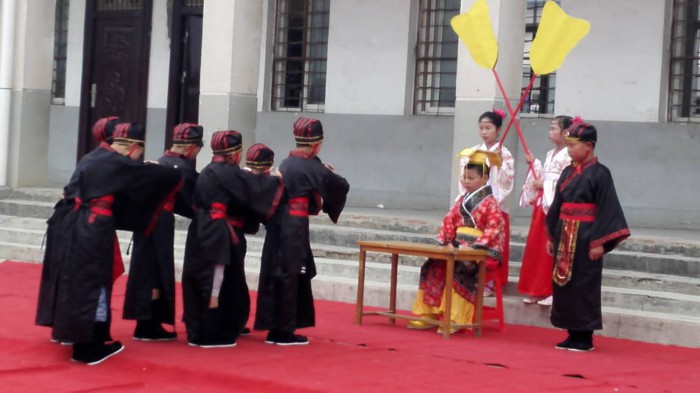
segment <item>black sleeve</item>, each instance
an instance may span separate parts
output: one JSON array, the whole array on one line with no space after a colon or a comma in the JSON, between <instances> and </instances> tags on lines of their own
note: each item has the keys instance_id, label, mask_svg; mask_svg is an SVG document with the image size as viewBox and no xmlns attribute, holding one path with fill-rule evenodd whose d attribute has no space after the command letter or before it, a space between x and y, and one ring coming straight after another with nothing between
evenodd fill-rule
<instances>
[{"instance_id":1,"label":"black sleeve","mask_svg":"<svg viewBox=\"0 0 700 393\"><path fill-rule=\"evenodd\" d=\"M346 179L339 175L331 171L328 172L323 181L321 194L323 202L323 211L328 214L333 223L337 223L339 217L345 205L350 186Z\"/></svg>"},{"instance_id":2,"label":"black sleeve","mask_svg":"<svg viewBox=\"0 0 700 393\"><path fill-rule=\"evenodd\" d=\"M221 185L240 203L248 208L251 214L258 216L260 220L268 220L276 210L279 204L284 188L281 180L279 177L262 174L255 174L243 171L239 168L231 166L231 168L224 168L224 171L220 173L215 173ZM238 181L226 181L227 177L235 177Z\"/></svg>"},{"instance_id":3,"label":"black sleeve","mask_svg":"<svg viewBox=\"0 0 700 393\"><path fill-rule=\"evenodd\" d=\"M602 245L606 253L611 251L621 242L631 235L619 201L611 174L607 168L603 167L598 172L594 180L596 189L595 192L595 201L597 209L596 217L591 230L590 241L590 249Z\"/></svg>"}]
</instances>

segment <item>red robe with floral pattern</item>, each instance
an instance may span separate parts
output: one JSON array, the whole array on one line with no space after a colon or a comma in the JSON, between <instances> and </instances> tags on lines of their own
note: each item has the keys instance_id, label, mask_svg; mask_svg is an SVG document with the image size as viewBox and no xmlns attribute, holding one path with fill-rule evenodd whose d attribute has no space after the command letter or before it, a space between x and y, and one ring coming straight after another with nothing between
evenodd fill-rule
<instances>
[{"instance_id":1,"label":"red robe with floral pattern","mask_svg":"<svg viewBox=\"0 0 700 393\"><path fill-rule=\"evenodd\" d=\"M439 233L436 237L437 241L442 244L464 245L489 251L486 259L487 269L496 269L501 265L505 240L505 224L503 214L496 200L492 194L490 186L485 186L470 194L465 194L460 197L444 217ZM420 289L424 291L423 299L426 304L433 306L440 306L445 283L446 265L444 260L429 259L421 268L420 283ZM475 299L477 265L468 261L459 261L455 265L454 290L462 297L473 303ZM457 229L460 225L475 228L481 231L482 235L477 238L470 238L457 234Z\"/></svg>"}]
</instances>

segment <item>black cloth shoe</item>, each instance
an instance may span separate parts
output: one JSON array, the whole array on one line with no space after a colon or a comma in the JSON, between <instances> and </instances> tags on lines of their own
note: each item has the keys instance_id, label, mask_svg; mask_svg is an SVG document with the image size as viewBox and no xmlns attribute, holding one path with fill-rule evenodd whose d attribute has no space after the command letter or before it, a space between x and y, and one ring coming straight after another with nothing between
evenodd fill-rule
<instances>
[{"instance_id":1,"label":"black cloth shoe","mask_svg":"<svg viewBox=\"0 0 700 393\"><path fill-rule=\"evenodd\" d=\"M277 345L283 346L306 345L310 344L308 338L304 336L294 334L294 332L279 332L274 343Z\"/></svg>"},{"instance_id":2,"label":"black cloth shoe","mask_svg":"<svg viewBox=\"0 0 700 393\"><path fill-rule=\"evenodd\" d=\"M556 344L555 348L558 349L562 349L566 350L570 348L572 344L573 340L572 336L570 334L565 340L557 344Z\"/></svg>"},{"instance_id":3,"label":"black cloth shoe","mask_svg":"<svg viewBox=\"0 0 700 393\"><path fill-rule=\"evenodd\" d=\"M138 320L133 337L134 340L145 341L169 341L177 339L177 332L170 332L165 330L160 323L151 321L144 321Z\"/></svg>"},{"instance_id":4,"label":"black cloth shoe","mask_svg":"<svg viewBox=\"0 0 700 393\"><path fill-rule=\"evenodd\" d=\"M251 334L251 329L249 327L245 327L241 330L240 335L241 336L250 336Z\"/></svg>"},{"instance_id":5,"label":"black cloth shoe","mask_svg":"<svg viewBox=\"0 0 700 393\"><path fill-rule=\"evenodd\" d=\"M574 331L571 335L573 338L570 344L567 349L571 351L582 352L586 352L594 350L593 341L593 331Z\"/></svg>"},{"instance_id":6,"label":"black cloth shoe","mask_svg":"<svg viewBox=\"0 0 700 393\"><path fill-rule=\"evenodd\" d=\"M275 344L278 338L278 332L275 330L270 330L267 335L266 338L265 343L268 344Z\"/></svg>"},{"instance_id":7,"label":"black cloth shoe","mask_svg":"<svg viewBox=\"0 0 700 393\"><path fill-rule=\"evenodd\" d=\"M211 341L206 341L199 343L195 344L199 347L208 349L209 348L218 348L235 347L237 342L233 341L217 340L213 340Z\"/></svg>"},{"instance_id":8,"label":"black cloth shoe","mask_svg":"<svg viewBox=\"0 0 700 393\"><path fill-rule=\"evenodd\" d=\"M123 350L124 346L118 341L108 344L101 343L79 344L74 345L72 360L76 362L84 363L91 366L96 365L117 354Z\"/></svg>"},{"instance_id":9,"label":"black cloth shoe","mask_svg":"<svg viewBox=\"0 0 700 393\"><path fill-rule=\"evenodd\" d=\"M574 341L566 348L570 351L580 352L584 352L593 351L594 347L592 341L589 342L581 340L582 341Z\"/></svg>"}]
</instances>

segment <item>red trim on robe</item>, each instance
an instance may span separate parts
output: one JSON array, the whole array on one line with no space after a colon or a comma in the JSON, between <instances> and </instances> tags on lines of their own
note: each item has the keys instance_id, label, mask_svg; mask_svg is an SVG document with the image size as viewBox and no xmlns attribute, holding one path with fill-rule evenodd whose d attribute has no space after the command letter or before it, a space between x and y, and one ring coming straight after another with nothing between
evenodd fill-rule
<instances>
[{"instance_id":1,"label":"red trim on robe","mask_svg":"<svg viewBox=\"0 0 700 393\"><path fill-rule=\"evenodd\" d=\"M586 169L596 163L598 163L597 157L594 158L582 165L576 162L572 162L571 166L574 169L570 171L567 177L560 186L559 190L561 191L565 189L574 178L582 173L582 171Z\"/></svg>"},{"instance_id":2,"label":"red trim on robe","mask_svg":"<svg viewBox=\"0 0 700 393\"><path fill-rule=\"evenodd\" d=\"M152 215L150 222L144 233L147 236L149 236L155 228L158 218L161 212L164 208L170 199L174 200L177 193L181 190L184 185L184 179L181 177L178 183L171 191L161 203Z\"/></svg>"},{"instance_id":3,"label":"red trim on robe","mask_svg":"<svg viewBox=\"0 0 700 393\"><path fill-rule=\"evenodd\" d=\"M631 235L630 231L628 228L626 228L619 230L595 240L589 242L589 251L596 247L601 246L610 241L615 240L614 246L616 246L621 242Z\"/></svg>"},{"instance_id":4,"label":"red trim on robe","mask_svg":"<svg viewBox=\"0 0 700 393\"><path fill-rule=\"evenodd\" d=\"M284 186L283 182L281 178L278 178L278 186L270 208L267 214L266 215L266 220L269 220L277 209L283 195L284 190Z\"/></svg>"}]
</instances>

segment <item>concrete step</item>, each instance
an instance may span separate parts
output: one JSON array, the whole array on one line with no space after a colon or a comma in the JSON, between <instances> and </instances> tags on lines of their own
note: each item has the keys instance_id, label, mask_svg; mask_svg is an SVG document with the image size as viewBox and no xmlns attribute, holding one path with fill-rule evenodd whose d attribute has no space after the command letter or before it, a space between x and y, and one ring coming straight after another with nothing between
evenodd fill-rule
<instances>
[{"instance_id":1,"label":"concrete step","mask_svg":"<svg viewBox=\"0 0 700 393\"><path fill-rule=\"evenodd\" d=\"M612 337L630 339L663 344L678 345L692 347L700 347L700 318L686 315L642 311L613 307L603 307L603 330L597 334ZM536 305L525 305L520 297L506 296L504 300L504 313L507 324L546 327L552 327L549 321L550 308ZM315 298L351 303L356 301L356 282L347 278L337 277L317 276L313 281L314 294ZM380 282L367 281L365 284L364 305L388 308L389 291L387 286ZM400 310L411 310L417 287L399 284L397 288L397 305ZM494 328L494 322L485 321L484 329ZM485 299L485 305L493 306L495 299ZM365 317L365 321L374 320L381 317ZM248 275L249 279L257 279Z\"/></svg>"},{"instance_id":2,"label":"concrete step","mask_svg":"<svg viewBox=\"0 0 700 393\"><path fill-rule=\"evenodd\" d=\"M356 230L367 229L401 233L403 237L411 237L407 233L430 237L437 233L444 212L430 211L393 211L378 209L349 208L342 215L336 228L352 228ZM660 230L658 235L649 235L649 230L638 230L646 236L635 235L636 230L632 229L633 236L619 246L618 251L624 252L687 256L700 259L700 233L685 231L682 238L663 236L668 231ZM42 218L48 218L52 212L52 207L60 197L61 189L29 189L10 190L9 197L0 200L0 214ZM515 226L511 226L511 240L514 246L511 251L514 255L511 260L521 260L523 247L517 248L526 242L528 226ZM311 217L311 223L328 227L331 223L327 216ZM183 218L176 223L178 229L186 229L189 221ZM671 236L676 232L670 231ZM4 195L9 195L5 190Z\"/></svg>"},{"instance_id":3,"label":"concrete step","mask_svg":"<svg viewBox=\"0 0 700 393\"><path fill-rule=\"evenodd\" d=\"M700 287L698 278L690 275L683 276L631 270L635 266L630 263L625 264L626 269L613 269L616 253L606 255L606 264L605 275L606 285L653 290L659 290L686 294L697 295ZM43 219L23 217L0 215L0 241L8 243L13 242L41 246L46 225ZM358 250L356 246L347 247L318 243L314 243L313 248L316 256L322 258L348 260L354 263L358 260ZM658 256L661 262L651 266L664 267L663 263L670 264L679 264L688 270L693 266L698 267L699 260L691 258L642 255L636 257L636 261L655 261ZM248 236L248 247L251 252L261 251L264 240L264 230L256 236ZM328 236L325 232L331 232L338 228L321 225L314 225L313 233L317 233L319 240L328 240ZM175 234L176 252L183 250L187 232L178 229ZM366 259L370 262L388 263L391 257L386 254L368 253ZM417 257L401 256L401 264L409 266L421 266L425 259ZM124 252L132 236L130 232L119 231L119 238ZM515 277L519 276L520 262L510 261L510 274ZM380 237L388 231L370 230L372 236ZM340 232L343 237L353 229L345 228ZM646 268L647 264L641 264L641 267ZM621 253L624 258L626 253Z\"/></svg>"},{"instance_id":4,"label":"concrete step","mask_svg":"<svg viewBox=\"0 0 700 393\"><path fill-rule=\"evenodd\" d=\"M603 271L603 285L609 287L641 289L652 291L656 291L671 292L681 294L700 296L700 278L696 278L672 275L630 271L611 269L606 267ZM517 281L520 274L521 262L511 261L509 265L509 283L515 283L512 287L517 286Z\"/></svg>"},{"instance_id":5,"label":"concrete step","mask_svg":"<svg viewBox=\"0 0 700 393\"><path fill-rule=\"evenodd\" d=\"M624 272L614 271L610 274L606 271L606 282L624 286L604 286L602 290L602 301L605 306L653 312L670 312L691 315L700 315L700 295L697 294L700 287L700 280L692 280L679 277L668 277L662 276L646 277L639 275L635 278L628 278ZM316 255L316 262L319 276L346 278L356 281L357 273L357 261L327 258ZM2 257L9 259L33 261L39 262L43 257L43 253L36 244L1 241L0 246L3 250ZM389 283L390 266L383 262L368 262L366 268L366 280L385 283ZM261 253L259 249L260 240L252 238L249 243L251 245L246 260L246 269L251 272L259 271ZM416 286L419 279L419 266L401 266L399 270L398 283L407 286ZM177 276L181 274L184 245L177 244L175 250ZM517 297L517 275L510 278L510 283L505 294ZM653 288L643 289L634 286L640 281L654 283ZM122 237L120 241L123 253L128 244L127 238ZM692 294L679 293L675 290L679 285ZM124 258L128 264L128 257L125 253ZM675 292L665 291L660 289L673 290ZM37 230L23 230L30 232Z\"/></svg>"},{"instance_id":6,"label":"concrete step","mask_svg":"<svg viewBox=\"0 0 700 393\"><path fill-rule=\"evenodd\" d=\"M52 214L54 206L58 199L54 202L37 201L20 199L0 199L0 214L16 216L41 218L46 219Z\"/></svg>"}]
</instances>

